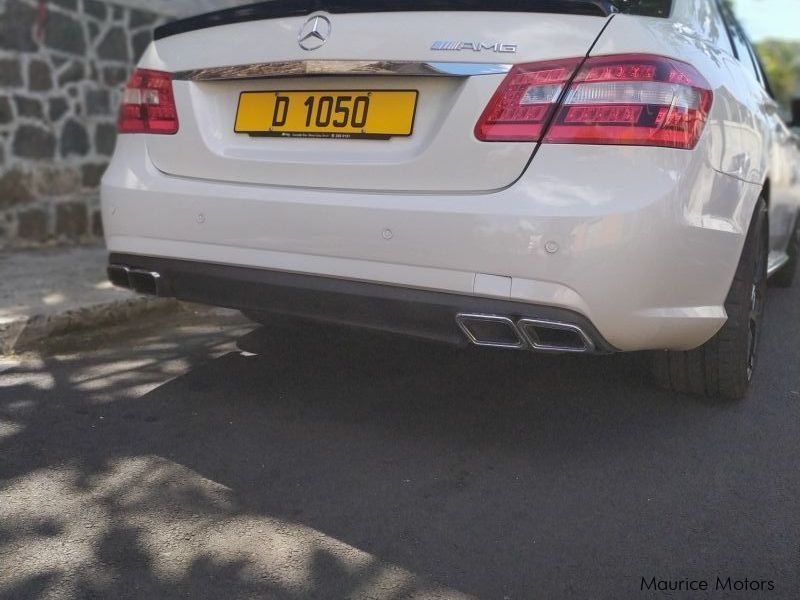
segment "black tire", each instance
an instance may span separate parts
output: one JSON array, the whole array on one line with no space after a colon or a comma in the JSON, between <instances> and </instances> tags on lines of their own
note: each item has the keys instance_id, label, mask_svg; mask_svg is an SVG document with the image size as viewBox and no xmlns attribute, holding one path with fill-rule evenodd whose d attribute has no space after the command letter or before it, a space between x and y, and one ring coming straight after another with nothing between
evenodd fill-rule
<instances>
[{"instance_id":1,"label":"black tire","mask_svg":"<svg viewBox=\"0 0 800 600\"><path fill-rule=\"evenodd\" d=\"M729 320L715 336L701 347L688 351L666 351L653 353L653 372L657 385L669 390L721 400L739 400L744 397L750 385L755 367L758 344L766 297L769 229L765 201L759 199L732 285L725 304Z\"/></svg>"},{"instance_id":2,"label":"black tire","mask_svg":"<svg viewBox=\"0 0 800 600\"><path fill-rule=\"evenodd\" d=\"M789 257L788 261L779 271L774 274L770 280L770 284L782 288L788 288L792 286L795 276L800 255L800 215L797 219L794 231L791 239L787 248L787 253Z\"/></svg>"}]
</instances>

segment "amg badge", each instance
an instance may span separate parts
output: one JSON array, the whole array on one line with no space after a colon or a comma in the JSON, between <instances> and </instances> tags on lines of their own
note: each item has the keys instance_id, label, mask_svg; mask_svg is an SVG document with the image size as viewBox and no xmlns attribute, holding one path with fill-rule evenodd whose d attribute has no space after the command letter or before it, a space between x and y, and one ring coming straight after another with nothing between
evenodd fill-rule
<instances>
[{"instance_id":1,"label":"amg badge","mask_svg":"<svg viewBox=\"0 0 800 600\"><path fill-rule=\"evenodd\" d=\"M516 53L518 48L518 44L514 44L499 42L487 42L443 41L435 41L430 50L441 51L454 51L471 50L475 52L490 51L497 53Z\"/></svg>"}]
</instances>

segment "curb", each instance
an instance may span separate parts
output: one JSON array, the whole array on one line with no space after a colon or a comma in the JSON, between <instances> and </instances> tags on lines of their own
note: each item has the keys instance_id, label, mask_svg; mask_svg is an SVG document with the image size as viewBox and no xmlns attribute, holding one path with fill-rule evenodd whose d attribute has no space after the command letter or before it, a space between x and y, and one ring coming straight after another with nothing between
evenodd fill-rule
<instances>
[{"instance_id":1,"label":"curb","mask_svg":"<svg viewBox=\"0 0 800 600\"><path fill-rule=\"evenodd\" d=\"M138 297L130 299L97 304L52 315L36 315L20 319L0 326L0 356L23 352L32 349L43 340L67 334L120 324L144 315L179 310L180 304L178 300L146 297Z\"/></svg>"}]
</instances>

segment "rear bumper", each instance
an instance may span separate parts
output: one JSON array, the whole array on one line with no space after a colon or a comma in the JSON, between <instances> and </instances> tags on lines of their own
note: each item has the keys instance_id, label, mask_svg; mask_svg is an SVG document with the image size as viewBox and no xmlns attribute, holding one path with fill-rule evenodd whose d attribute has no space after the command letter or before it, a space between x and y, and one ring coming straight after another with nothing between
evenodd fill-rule
<instances>
[{"instance_id":1,"label":"rear bumper","mask_svg":"<svg viewBox=\"0 0 800 600\"><path fill-rule=\"evenodd\" d=\"M270 312L313 320L372 329L455 344L466 344L468 339L457 323L457 316L466 314L497 315L516 323L529 320L559 323L581 330L588 340L587 352L606 353L616 351L586 318L575 312L555 307L535 306L514 302L299 274L171 259L112 253L109 258L109 277L114 284L124 287L134 287L141 292L193 302L238 309L247 312ZM155 276L156 282L141 279L146 272ZM530 347L521 335L522 348Z\"/></svg>"},{"instance_id":2,"label":"rear bumper","mask_svg":"<svg viewBox=\"0 0 800 600\"><path fill-rule=\"evenodd\" d=\"M103 221L108 248L113 253L311 276L425 292L441 292L480 303L507 302L518 307L512 314L528 315L520 306L560 308L589 321L609 346L622 351L657 349L683 350L699 346L715 334L726 321L725 303L760 188L711 169L704 141L695 152L652 148L543 145L521 179L509 188L492 192L440 194L363 192L247 185L176 177L157 171L147 156L146 136L122 135L102 186Z\"/></svg>"}]
</instances>

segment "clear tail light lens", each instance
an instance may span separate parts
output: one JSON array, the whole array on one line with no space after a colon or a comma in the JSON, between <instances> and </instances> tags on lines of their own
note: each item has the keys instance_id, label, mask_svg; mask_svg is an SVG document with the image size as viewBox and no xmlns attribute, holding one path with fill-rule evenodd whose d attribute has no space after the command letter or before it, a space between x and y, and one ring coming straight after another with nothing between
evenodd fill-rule
<instances>
[{"instance_id":1,"label":"clear tail light lens","mask_svg":"<svg viewBox=\"0 0 800 600\"><path fill-rule=\"evenodd\" d=\"M171 73L144 69L137 69L129 81L124 92L118 127L120 133L176 134L179 128L177 111L173 91Z\"/></svg>"},{"instance_id":2,"label":"clear tail light lens","mask_svg":"<svg viewBox=\"0 0 800 600\"><path fill-rule=\"evenodd\" d=\"M540 141L546 129L543 143L562 143L658 146L685 149L694 149L707 122L713 99L713 94L707 81L690 65L671 59L649 55L621 55L589 58L585 61L573 81L572 77L581 60L514 67L489 104L476 128L476 136L482 141ZM557 105L567 84L569 89Z\"/></svg>"},{"instance_id":3,"label":"clear tail light lens","mask_svg":"<svg viewBox=\"0 0 800 600\"><path fill-rule=\"evenodd\" d=\"M544 143L566 143L658 146L692 150L698 142L707 121L713 98L709 85L696 69L685 63L666 58L647 55L593 57L586 61L575 78L544 139Z\"/></svg>"},{"instance_id":4,"label":"clear tail light lens","mask_svg":"<svg viewBox=\"0 0 800 600\"><path fill-rule=\"evenodd\" d=\"M542 63L515 65L503 81L486 108L476 126L475 135L480 141L539 141L546 125L551 120L566 86L579 66L581 59L572 59Z\"/></svg>"}]
</instances>

